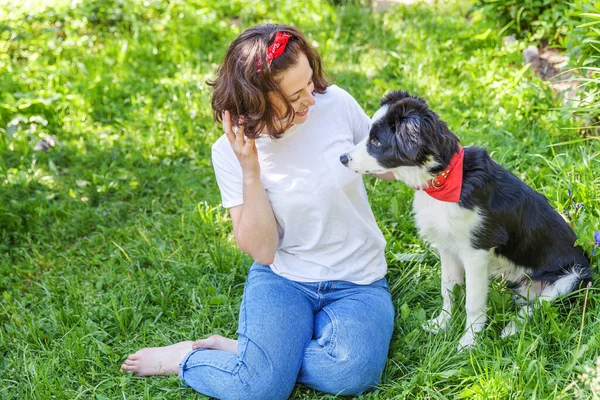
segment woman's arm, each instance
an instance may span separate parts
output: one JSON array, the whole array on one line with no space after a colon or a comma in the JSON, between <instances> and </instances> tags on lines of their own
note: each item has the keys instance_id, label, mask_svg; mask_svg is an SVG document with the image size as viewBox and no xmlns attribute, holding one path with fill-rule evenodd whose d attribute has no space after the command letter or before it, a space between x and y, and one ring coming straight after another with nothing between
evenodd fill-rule
<instances>
[{"instance_id":1,"label":"woman's arm","mask_svg":"<svg viewBox=\"0 0 600 400\"><path fill-rule=\"evenodd\" d=\"M240 249L251 256L256 261L262 264L268 265L272 265L279 240L277 224L270 203L267 198L263 185L259 178L248 178L244 177L243 190L244 204L229 208L235 238Z\"/></svg>"},{"instance_id":2,"label":"woman's arm","mask_svg":"<svg viewBox=\"0 0 600 400\"><path fill-rule=\"evenodd\" d=\"M257 262L268 265L273 262L279 239L277 224L271 206L260 178L260 168L257 151L254 139L245 138L243 124L236 132L232 128L230 113L226 111L223 116L223 127L227 138L241 166L243 177L243 204L229 209L232 220L234 235L237 243L241 250L250 255Z\"/></svg>"}]
</instances>

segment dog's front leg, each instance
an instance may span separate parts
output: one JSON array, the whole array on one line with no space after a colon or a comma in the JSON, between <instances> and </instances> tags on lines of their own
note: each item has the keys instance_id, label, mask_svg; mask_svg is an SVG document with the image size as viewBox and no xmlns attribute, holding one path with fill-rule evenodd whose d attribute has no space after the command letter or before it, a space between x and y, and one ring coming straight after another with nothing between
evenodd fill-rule
<instances>
[{"instance_id":1,"label":"dog's front leg","mask_svg":"<svg viewBox=\"0 0 600 400\"><path fill-rule=\"evenodd\" d=\"M441 279L441 292L443 301L442 310L438 316L428 321L423 325L423 329L427 331L435 334L446 329L449 325L452 312L452 307L453 301L452 294L455 286L463 283L464 279L464 272L463 267L457 255L446 250L440 250L441 270L442 268Z\"/></svg>"},{"instance_id":2,"label":"dog's front leg","mask_svg":"<svg viewBox=\"0 0 600 400\"><path fill-rule=\"evenodd\" d=\"M467 348L474 344L476 334L484 328L487 320L486 311L489 280L488 273L488 269L489 255L488 251L482 250L469 249L461 252L460 257L463 263L465 271L466 291L466 299L465 303L466 315L466 327L465 332L459 342L459 349Z\"/></svg>"}]
</instances>

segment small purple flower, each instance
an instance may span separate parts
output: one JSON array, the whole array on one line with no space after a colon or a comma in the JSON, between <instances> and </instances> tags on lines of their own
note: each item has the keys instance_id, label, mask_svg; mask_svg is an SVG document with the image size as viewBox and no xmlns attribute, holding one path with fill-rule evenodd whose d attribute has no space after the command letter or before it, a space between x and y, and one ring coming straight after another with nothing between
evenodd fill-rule
<instances>
[{"instance_id":1,"label":"small purple flower","mask_svg":"<svg viewBox=\"0 0 600 400\"><path fill-rule=\"evenodd\" d=\"M571 198L572 196L572 192L570 188L568 188L568 197Z\"/></svg>"},{"instance_id":2,"label":"small purple flower","mask_svg":"<svg viewBox=\"0 0 600 400\"><path fill-rule=\"evenodd\" d=\"M594 256L597 249L600 244L600 231L596 231L598 232L594 232L593 236L594 238L594 248L592 254L592 256Z\"/></svg>"}]
</instances>

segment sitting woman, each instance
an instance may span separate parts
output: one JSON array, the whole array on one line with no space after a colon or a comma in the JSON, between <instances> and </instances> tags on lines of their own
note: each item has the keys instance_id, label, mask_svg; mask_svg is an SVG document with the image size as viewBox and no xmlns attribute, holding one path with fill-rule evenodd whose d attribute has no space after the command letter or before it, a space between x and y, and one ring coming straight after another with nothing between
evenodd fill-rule
<instances>
[{"instance_id":1,"label":"sitting woman","mask_svg":"<svg viewBox=\"0 0 600 400\"><path fill-rule=\"evenodd\" d=\"M320 57L299 30L283 25L259 25L244 32L229 46L215 82L212 103L215 119L222 122L225 134L212 145L213 163L224 206L229 209L237 245L255 260L249 271L240 308L237 340L214 335L202 340L181 342L167 347L145 348L128 357L120 369L142 376L178 374L185 383L204 395L225 399L287 399L297 382L317 390L333 394L359 395L378 386L385 365L394 324L394 310L386 280L385 240L375 221L361 176L344 167L339 160L340 155L368 135L370 120L355 100L344 90L328 84L322 71Z\"/></svg>"}]
</instances>

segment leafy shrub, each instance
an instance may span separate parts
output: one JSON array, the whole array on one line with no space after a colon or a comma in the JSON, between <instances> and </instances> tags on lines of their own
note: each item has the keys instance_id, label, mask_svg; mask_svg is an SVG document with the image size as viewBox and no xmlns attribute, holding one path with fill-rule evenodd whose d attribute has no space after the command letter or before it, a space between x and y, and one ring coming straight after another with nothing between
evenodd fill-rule
<instances>
[{"instance_id":1,"label":"leafy shrub","mask_svg":"<svg viewBox=\"0 0 600 400\"><path fill-rule=\"evenodd\" d=\"M520 37L531 37L538 40L544 39L552 43L556 43L568 33L568 11L570 7L570 3L563 0L477 0L475 6L492 18L496 19L509 29Z\"/></svg>"}]
</instances>

